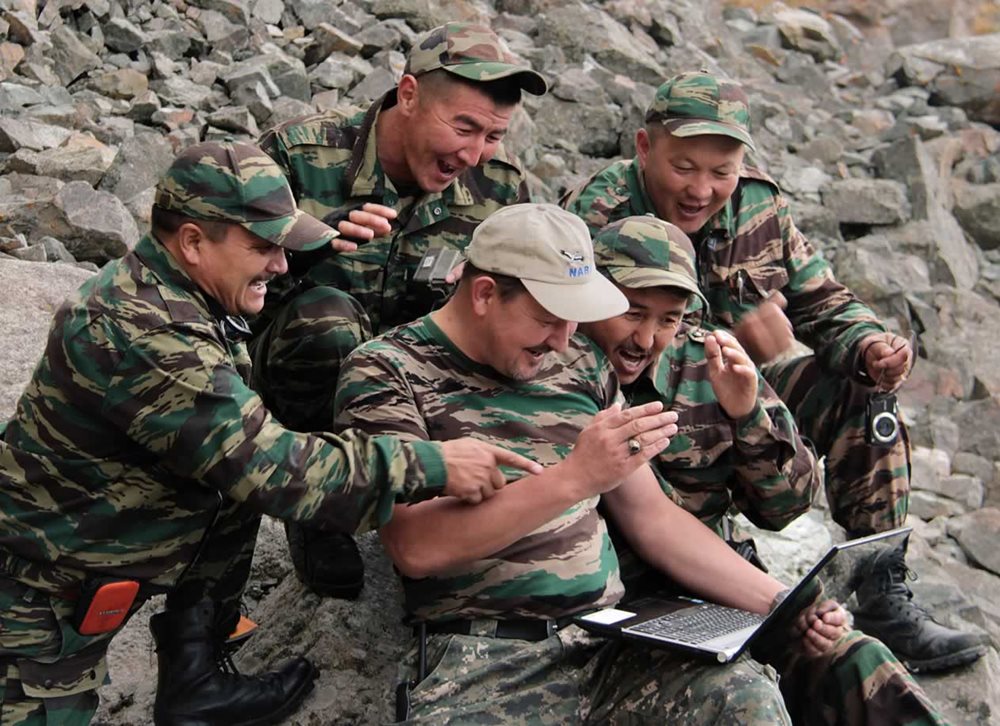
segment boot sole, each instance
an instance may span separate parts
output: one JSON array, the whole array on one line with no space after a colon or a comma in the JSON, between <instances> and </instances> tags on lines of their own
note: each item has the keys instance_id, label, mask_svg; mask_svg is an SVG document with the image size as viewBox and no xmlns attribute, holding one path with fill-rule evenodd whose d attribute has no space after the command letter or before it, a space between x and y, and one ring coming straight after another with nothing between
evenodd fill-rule
<instances>
[{"instance_id":1,"label":"boot sole","mask_svg":"<svg viewBox=\"0 0 1000 726\"><path fill-rule=\"evenodd\" d=\"M986 654L987 647L983 645L977 645L957 652L926 660L916 660L904 658L900 659L911 673L926 673L946 671L975 662Z\"/></svg>"}]
</instances>

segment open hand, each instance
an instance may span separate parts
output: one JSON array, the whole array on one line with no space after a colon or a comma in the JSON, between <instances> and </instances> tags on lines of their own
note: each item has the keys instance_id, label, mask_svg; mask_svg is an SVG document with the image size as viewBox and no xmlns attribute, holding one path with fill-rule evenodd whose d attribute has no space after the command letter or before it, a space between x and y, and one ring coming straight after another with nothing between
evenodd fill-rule
<instances>
[{"instance_id":1,"label":"open hand","mask_svg":"<svg viewBox=\"0 0 1000 726\"><path fill-rule=\"evenodd\" d=\"M670 439L677 431L675 412L662 412L662 402L656 401L624 410L616 404L598 413L579 435L571 453L561 465L567 469L567 477L581 487L580 495L581 499L608 491L669 445Z\"/></svg>"},{"instance_id":2,"label":"open hand","mask_svg":"<svg viewBox=\"0 0 1000 726\"><path fill-rule=\"evenodd\" d=\"M721 407L728 417L735 420L747 415L753 410L757 400L758 380L755 366L746 352L735 337L721 330L716 330L706 336L704 344L710 382Z\"/></svg>"}]
</instances>

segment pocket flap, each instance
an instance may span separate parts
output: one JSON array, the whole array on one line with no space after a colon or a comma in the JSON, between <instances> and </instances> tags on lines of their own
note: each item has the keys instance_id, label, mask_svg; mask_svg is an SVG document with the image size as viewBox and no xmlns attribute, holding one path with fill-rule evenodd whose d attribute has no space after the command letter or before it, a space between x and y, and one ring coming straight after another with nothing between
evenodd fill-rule
<instances>
[{"instance_id":1,"label":"pocket flap","mask_svg":"<svg viewBox=\"0 0 1000 726\"><path fill-rule=\"evenodd\" d=\"M51 663L47 663L26 659L17 659L16 664L19 670L23 691L27 696L41 699L73 695L98 688L107 682L107 666L105 648L87 650L73 654Z\"/></svg>"}]
</instances>

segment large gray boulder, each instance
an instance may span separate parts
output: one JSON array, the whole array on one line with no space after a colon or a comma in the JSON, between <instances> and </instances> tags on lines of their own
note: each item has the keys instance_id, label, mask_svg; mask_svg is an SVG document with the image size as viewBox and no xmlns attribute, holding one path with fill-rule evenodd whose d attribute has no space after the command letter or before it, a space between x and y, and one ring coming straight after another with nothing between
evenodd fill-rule
<instances>
[{"instance_id":1,"label":"large gray boulder","mask_svg":"<svg viewBox=\"0 0 1000 726\"><path fill-rule=\"evenodd\" d=\"M890 74L895 74L903 83L927 87L940 105L959 106L973 119L993 124L1000 124L1000 98L996 91L1000 83L1000 32L987 35L937 40L899 48L887 63Z\"/></svg>"},{"instance_id":2,"label":"large gray boulder","mask_svg":"<svg viewBox=\"0 0 1000 726\"><path fill-rule=\"evenodd\" d=\"M6 420L13 414L16 402L43 352L52 316L61 303L85 281L91 277L93 273L68 264L27 262L9 259L0 259L0 330L4 343L0 348L0 420Z\"/></svg>"},{"instance_id":3,"label":"large gray boulder","mask_svg":"<svg viewBox=\"0 0 1000 726\"><path fill-rule=\"evenodd\" d=\"M122 256L135 246L140 236L138 228L132 216L121 200L109 192L98 191L85 182L77 181L65 185L54 198L54 205L62 214L62 221L66 230L58 236L77 259L94 261L99 263Z\"/></svg>"}]
</instances>

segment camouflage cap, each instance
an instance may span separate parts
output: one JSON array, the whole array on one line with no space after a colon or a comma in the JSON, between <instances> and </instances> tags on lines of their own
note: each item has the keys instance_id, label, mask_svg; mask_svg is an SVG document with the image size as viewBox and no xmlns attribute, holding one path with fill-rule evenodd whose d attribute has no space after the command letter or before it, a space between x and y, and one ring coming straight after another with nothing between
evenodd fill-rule
<instances>
[{"instance_id":1,"label":"camouflage cap","mask_svg":"<svg viewBox=\"0 0 1000 726\"><path fill-rule=\"evenodd\" d=\"M433 29L421 36L411 49L404 71L415 76L437 69L442 69L466 79L476 82L485 82L514 76L521 88L534 95L542 95L547 91L548 85L544 77L517 59L509 52L501 39L489 27L462 22L451 22Z\"/></svg>"},{"instance_id":2,"label":"camouflage cap","mask_svg":"<svg viewBox=\"0 0 1000 726\"><path fill-rule=\"evenodd\" d=\"M743 88L737 83L720 79L704 71L683 73L670 78L658 88L645 116L646 123L661 122L674 136L685 137L704 135L725 135L742 141L752 152L755 148L750 133L750 123L749 101Z\"/></svg>"},{"instance_id":3,"label":"camouflage cap","mask_svg":"<svg viewBox=\"0 0 1000 726\"><path fill-rule=\"evenodd\" d=\"M292 250L310 250L324 246L339 235L335 230L298 209L288 182L280 167L256 145L226 141L195 144L180 153L157 185L154 206L196 219L237 223L254 234L276 245Z\"/></svg>"},{"instance_id":4,"label":"camouflage cap","mask_svg":"<svg viewBox=\"0 0 1000 726\"><path fill-rule=\"evenodd\" d=\"M563 320L575 322L592 322L617 316L628 310L628 301L619 289L598 272L594 262L593 249L588 228L580 218L556 205L527 203L507 206L492 214L477 227L465 253L468 261L478 269L519 278L534 299L550 313Z\"/></svg>"},{"instance_id":5,"label":"camouflage cap","mask_svg":"<svg viewBox=\"0 0 1000 726\"><path fill-rule=\"evenodd\" d=\"M593 239L595 260L599 269L620 285L627 288L670 287L679 288L697 296L707 305L697 282L695 249L688 237L679 227L651 215L628 217L604 226Z\"/></svg>"}]
</instances>

